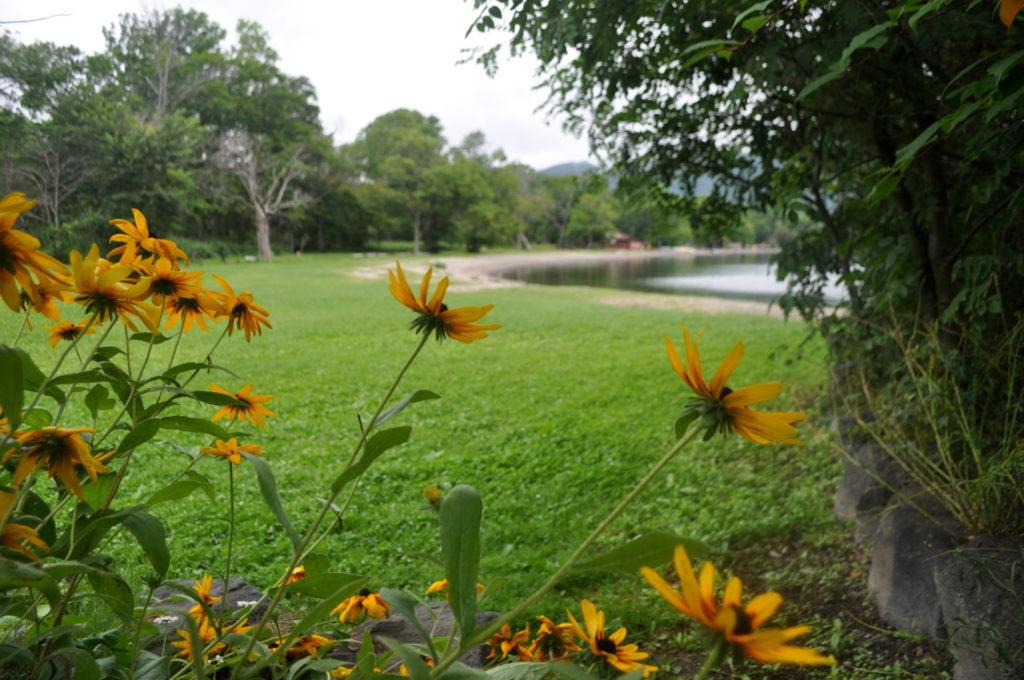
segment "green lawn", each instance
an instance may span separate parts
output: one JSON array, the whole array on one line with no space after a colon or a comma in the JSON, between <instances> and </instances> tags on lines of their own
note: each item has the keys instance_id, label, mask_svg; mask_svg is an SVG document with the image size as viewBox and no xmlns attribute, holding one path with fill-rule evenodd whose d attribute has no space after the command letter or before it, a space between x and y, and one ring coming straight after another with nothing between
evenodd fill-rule
<instances>
[{"instance_id":1,"label":"green lawn","mask_svg":"<svg viewBox=\"0 0 1024 680\"><path fill-rule=\"evenodd\" d=\"M443 399L416 404L392 422L414 426L411 442L389 453L365 476L341 530L322 545L336 570L371 575L375 584L421 591L440 575L437 521L422 497L424 486L474 485L485 501L483 581L506 583L484 606L500 610L537 587L673 441L673 422L688 392L666 361L662 338L683 323L704 332L702 348L709 371L738 338L746 341L747 355L732 382L737 385L779 378L788 386L777 406L803 408L813 416L803 430L807 447L759 447L735 438L690 445L617 524L603 542L607 547L648 529L667 528L708 542L716 560L757 584L798 591L808 576L790 568L808 543L848 563L855 559L828 510L839 468L820 407L826 375L823 346L801 322L749 315L702 315L601 305L593 290L533 287L448 294L450 306L495 303L491 319L505 326L486 340L469 345L430 342L407 375L398 396L423 388L437 391ZM301 525L312 518L333 477L340 471L357 437L356 413L367 417L418 340L407 328L411 313L391 299L384 281L353 278L350 271L370 261L345 255L283 257L269 264L208 264L205 269L217 273L270 309L274 329L248 344L238 336L223 341L214 359L242 376L216 379L227 388L253 383L256 393L275 395L269 406L280 414L253 438L265 446L289 514ZM226 534L226 467L211 458L197 468L221 482L217 504L196 493L185 502L158 506L172 542L174 577L194 577L221 570ZM555 617L588 596L640 635L673 639L677 618L637 575L574 576L536 608ZM288 562L288 541L261 499L252 470L238 469L239 516L234 570L258 586L271 583ZM167 482L187 459L159 438L138 453L127 481L124 504L140 501ZM770 573L758 575L759 561L729 559L769 545L792 552ZM178 359L202 359L218 331L187 335ZM820 628L814 642L826 646L835 612L793 605ZM120 539L113 548L130 573L145 574L136 546ZM35 331L20 343L36 356L55 357L44 345L46 324L37 319ZM2 338L13 336L19 319L9 313L0 317ZM154 366L167 361L170 343L155 348ZM197 445L206 441L170 433L176 443ZM794 612L783 609L782 622L795 623ZM827 579L831 561L814 573Z\"/></svg>"}]
</instances>

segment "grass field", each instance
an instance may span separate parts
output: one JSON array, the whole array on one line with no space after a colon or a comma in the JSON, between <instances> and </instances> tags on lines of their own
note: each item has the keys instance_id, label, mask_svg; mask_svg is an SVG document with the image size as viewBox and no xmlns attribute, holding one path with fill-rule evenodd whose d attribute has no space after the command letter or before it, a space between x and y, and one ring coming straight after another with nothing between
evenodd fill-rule
<instances>
[{"instance_id":1,"label":"grass field","mask_svg":"<svg viewBox=\"0 0 1024 680\"><path fill-rule=\"evenodd\" d=\"M780 623L809 622L817 628L811 644L856 659L840 676L860 677L855 668L879 669L887 677L933 677L932 650L916 653L923 643L876 633L871 644L855 644L858 627L835 606L858 607L858 618L870 617L863 604L863 558L829 514L838 467L821 406L826 375L823 346L802 323L748 315L702 315L601 305L594 290L532 287L448 294L449 305L495 303L491 318L505 327L480 343L428 343L397 394L434 389L443 399L415 404L392 422L414 426L411 442L389 453L364 478L340 530L322 545L336 570L371 575L376 585L421 591L440 575L437 522L421 494L427 485L473 484L485 498L483 582L506 582L484 605L500 611L538 586L673 441L672 427L687 391L664 357L663 336L682 323L704 333L702 348L709 371L738 338L746 341L747 355L732 382L743 384L779 378L787 383L778 407L807 409L806 447L758 447L736 438L689 446L601 542L608 547L649 529L666 528L706 541L716 562L759 587L777 588L794 603L783 608ZM271 264L208 264L206 269L221 275L270 309L274 329L246 344L239 336L223 341L214 359L242 376L216 378L226 388L254 383L256 393L274 395L269 406L279 414L257 435L277 476L286 508L299 525L310 520L358 436L356 413L368 416L418 340L406 329L412 314L389 297L385 281L353 278L350 271L368 260L334 255L279 258ZM588 596L660 651L667 669L687 667L691 641L676 617L638 575L573 576L536 607L556 617ZM202 460L197 469L222 483L216 504L197 493L185 503L158 506L172 543L174 577L194 577L221 569L226 537L226 470L220 460ZM271 584L288 562L288 541L261 500L253 473L242 465L236 478L239 501L235 572L257 585ZM163 485L188 459L159 438L139 452L128 478L124 503L139 502ZM219 333L187 335L178 359L201 360ZM136 546L120 539L112 549L140 578L145 572ZM35 331L20 343L36 356L56 356L45 345L45 324L37 321ZM0 317L2 338L13 336L19 319L9 313ZM170 343L155 348L153 363L167 362ZM197 445L206 440L174 434L175 443Z\"/></svg>"}]
</instances>

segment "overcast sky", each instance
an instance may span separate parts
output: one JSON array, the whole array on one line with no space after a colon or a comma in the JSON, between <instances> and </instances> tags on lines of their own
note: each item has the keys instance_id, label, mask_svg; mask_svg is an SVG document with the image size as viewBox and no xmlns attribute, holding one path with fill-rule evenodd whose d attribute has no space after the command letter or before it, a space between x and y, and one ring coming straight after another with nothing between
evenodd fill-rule
<instances>
[{"instance_id":1,"label":"overcast sky","mask_svg":"<svg viewBox=\"0 0 1024 680\"><path fill-rule=\"evenodd\" d=\"M0 21L26 20L56 14L68 14L39 22L5 25L21 42L44 40L61 44L74 44L88 53L103 49L102 27L115 21L119 14L180 5L204 11L232 34L237 18L256 19L268 32L286 73L309 77L317 89L323 125L340 142L350 141L374 117L402 106L440 117L449 141L457 143L468 131L483 130L491 148L501 147L511 159L524 162L540 169L563 162L586 160L589 155L586 141L563 132L559 123L534 110L543 102L544 92L533 90L535 60L522 58L504 63L493 80L477 64L456 65L462 49L473 44L463 36L475 16L471 3L460 0L339 0L333 2L306 0L219 0L154 3L137 0L4 0L0 6Z\"/></svg>"}]
</instances>

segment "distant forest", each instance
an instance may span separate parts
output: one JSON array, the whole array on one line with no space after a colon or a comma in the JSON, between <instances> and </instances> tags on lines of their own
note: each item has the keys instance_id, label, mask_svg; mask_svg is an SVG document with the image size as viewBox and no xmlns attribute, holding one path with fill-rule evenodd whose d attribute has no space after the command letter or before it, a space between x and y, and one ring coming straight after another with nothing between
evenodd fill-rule
<instances>
[{"instance_id":1,"label":"distant forest","mask_svg":"<svg viewBox=\"0 0 1024 680\"><path fill-rule=\"evenodd\" d=\"M105 51L87 56L75 47L43 42L22 45L6 32L0 39L0 191L25 191L40 203L24 220L55 253L107 238L109 218L128 217L133 206L142 209L159 235L173 237L199 258L256 252L265 260L275 251L368 249L395 241L418 252L548 243L561 247L593 246L619 232L650 245L768 243L787 239L793 227L768 216L732 213L707 197L684 201L671 190L656 186L609 187L616 179L585 164L565 164L542 172L507 160L502 151L488 151L483 132L473 132L457 143L448 142L438 118L405 108L382 115L367 126L352 144L336 145L320 124L316 90L307 78L283 73L267 32L255 22L241 20L236 27L236 44L227 44L226 31L202 12L180 9L124 15L104 31Z\"/></svg>"}]
</instances>

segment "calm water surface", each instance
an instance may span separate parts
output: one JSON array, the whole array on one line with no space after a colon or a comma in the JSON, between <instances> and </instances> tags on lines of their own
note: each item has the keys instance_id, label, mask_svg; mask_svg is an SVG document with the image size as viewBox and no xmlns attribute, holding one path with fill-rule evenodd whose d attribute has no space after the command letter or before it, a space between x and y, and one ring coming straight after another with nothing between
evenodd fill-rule
<instances>
[{"instance_id":1,"label":"calm water surface","mask_svg":"<svg viewBox=\"0 0 1024 680\"><path fill-rule=\"evenodd\" d=\"M724 254L690 255L671 254L647 258L623 258L614 260L573 262L551 265L526 266L502 271L502 277L532 283L552 285L577 285L693 295L701 295L763 301L773 301L786 291L786 283L776 280L775 267L770 264L771 254L728 253ZM828 286L825 294L833 303L845 297L840 287Z\"/></svg>"}]
</instances>

